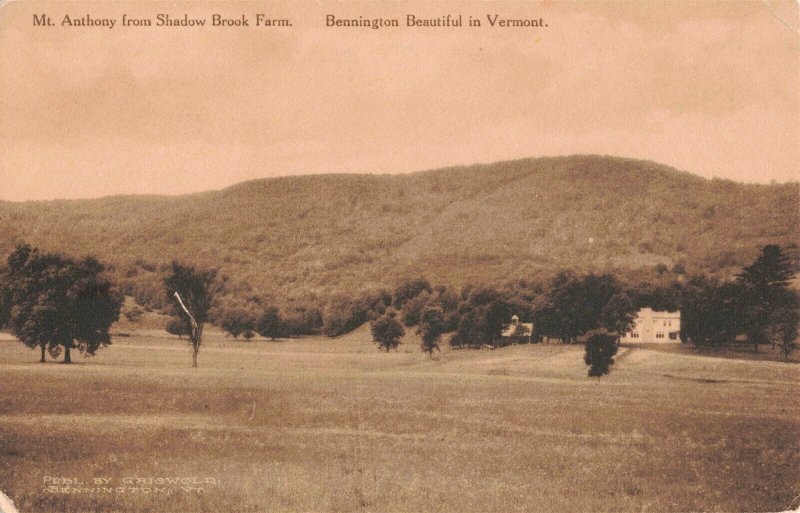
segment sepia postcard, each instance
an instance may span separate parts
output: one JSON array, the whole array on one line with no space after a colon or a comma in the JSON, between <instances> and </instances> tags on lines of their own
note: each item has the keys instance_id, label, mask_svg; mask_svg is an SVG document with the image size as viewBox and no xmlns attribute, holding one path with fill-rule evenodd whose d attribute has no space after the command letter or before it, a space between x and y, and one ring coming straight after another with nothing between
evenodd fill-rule
<instances>
[{"instance_id":1,"label":"sepia postcard","mask_svg":"<svg viewBox=\"0 0 800 513\"><path fill-rule=\"evenodd\" d=\"M796 0L288 1L0 1L0 513L523 512L800 512L800 5Z\"/></svg>"}]
</instances>

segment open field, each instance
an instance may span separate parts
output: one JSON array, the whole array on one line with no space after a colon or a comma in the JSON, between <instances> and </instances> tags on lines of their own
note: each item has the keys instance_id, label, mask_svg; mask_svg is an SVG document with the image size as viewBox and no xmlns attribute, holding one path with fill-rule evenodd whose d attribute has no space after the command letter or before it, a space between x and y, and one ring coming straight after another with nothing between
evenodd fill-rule
<instances>
[{"instance_id":1,"label":"open field","mask_svg":"<svg viewBox=\"0 0 800 513\"><path fill-rule=\"evenodd\" d=\"M21 512L384 511L778 511L799 507L800 477L800 365L789 363L724 359L637 348L623 350L610 376L595 381L586 377L581 348L556 345L515 346L495 351L446 351L432 362L409 340L395 353L378 353L364 328L339 339L235 342L210 332L200 354L200 369L191 369L189 348L176 338L143 335L119 339L92 359L77 358L74 366L35 363L39 354L12 340L0 340L0 488L15 501ZM198 477L203 492L182 490L180 485L136 484L131 478ZM46 491L51 478L72 477L83 484ZM92 478L107 478L112 492L92 483Z\"/></svg>"}]
</instances>

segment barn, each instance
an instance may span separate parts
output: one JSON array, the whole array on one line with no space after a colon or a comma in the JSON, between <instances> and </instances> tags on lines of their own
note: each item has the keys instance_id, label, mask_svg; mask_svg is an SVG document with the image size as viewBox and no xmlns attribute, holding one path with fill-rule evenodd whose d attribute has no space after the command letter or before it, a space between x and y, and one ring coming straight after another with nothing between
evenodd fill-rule
<instances>
[{"instance_id":1,"label":"barn","mask_svg":"<svg viewBox=\"0 0 800 513\"><path fill-rule=\"evenodd\" d=\"M501 345L508 345L514 343L530 343L534 327L533 323L522 323L516 314L512 316L510 323L504 326L501 332Z\"/></svg>"}]
</instances>

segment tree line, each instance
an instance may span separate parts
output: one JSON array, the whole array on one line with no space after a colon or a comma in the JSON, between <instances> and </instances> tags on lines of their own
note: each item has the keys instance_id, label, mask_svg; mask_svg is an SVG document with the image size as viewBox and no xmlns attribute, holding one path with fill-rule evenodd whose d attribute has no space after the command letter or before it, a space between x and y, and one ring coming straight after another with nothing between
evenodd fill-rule
<instances>
[{"instance_id":1,"label":"tree line","mask_svg":"<svg viewBox=\"0 0 800 513\"><path fill-rule=\"evenodd\" d=\"M607 340L616 342L620 334L629 330L639 308L648 306L656 310L682 311L681 338L698 346L719 347L744 340L755 348L767 343L780 346L786 358L795 347L800 319L800 298L790 284L795 272L788 257L778 245L765 245L757 259L729 281L700 275L658 282L626 283L610 273L559 272L548 281L519 281L496 285L468 285L459 289L433 284L424 277L403 280L392 288L369 290L348 296L340 293L323 302L280 305L257 296L235 297L224 295L225 281L216 271L173 262L162 282L170 333L188 337L196 366L204 324L211 321L233 337L251 339L257 334L269 339L313 335L340 336L368 322L380 349L395 349L407 328L415 328L422 340L422 349L430 355L438 348L444 333L453 333L449 343L456 348L503 345L501 334L513 315L534 324L529 340L556 339L568 344L586 342L587 352L613 362L613 351ZM0 325L5 326L28 347L40 349L42 362L47 352L56 359L63 351L65 363L71 361L72 348L88 356L110 343L109 328L120 316L122 296L109 278L104 265L90 256L80 260L43 252L26 245L18 245L0 269Z\"/></svg>"}]
</instances>

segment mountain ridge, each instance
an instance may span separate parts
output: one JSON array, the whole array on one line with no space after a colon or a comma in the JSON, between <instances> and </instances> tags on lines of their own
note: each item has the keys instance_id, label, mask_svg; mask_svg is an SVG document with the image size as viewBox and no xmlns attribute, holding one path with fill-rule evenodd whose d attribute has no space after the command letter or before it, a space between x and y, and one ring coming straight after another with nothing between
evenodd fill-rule
<instances>
[{"instance_id":1,"label":"mountain ridge","mask_svg":"<svg viewBox=\"0 0 800 513\"><path fill-rule=\"evenodd\" d=\"M0 203L0 256L9 252L16 243L25 241L46 250L78 255L90 253L112 264L118 281L131 290L147 289L155 302L158 268L173 259L219 268L229 280L230 293L282 296L317 296L367 287L388 286L404 277L424 275L445 284L538 278L562 268L627 273L656 267L728 275L750 261L764 243L791 245L800 240L800 184L747 184L698 176L649 161L584 155L515 160L444 168L405 174L320 174L250 180L218 190L184 195L122 195L91 199Z\"/></svg>"},{"instance_id":2,"label":"mountain ridge","mask_svg":"<svg viewBox=\"0 0 800 513\"><path fill-rule=\"evenodd\" d=\"M172 194L142 193L123 193L83 198L63 198L20 200L6 200L0 199L0 204L42 204L60 202L86 202L122 199L149 199L153 200L182 198L224 192L266 181L286 179L313 179L325 177L398 177L423 174L446 173L458 170L470 170L474 168L487 168L498 165L520 162L565 159L607 159L635 163L653 167L707 182L728 182L739 185L768 187L799 184L800 180L794 180L770 183L737 181L732 179L713 176L707 177L650 160L608 155L586 154L573 154L565 156L546 156L503 160L487 163L478 163L450 166L398 173L360 172L329 173L323 172L281 175L249 179L216 189L210 189L193 192Z\"/></svg>"}]
</instances>

